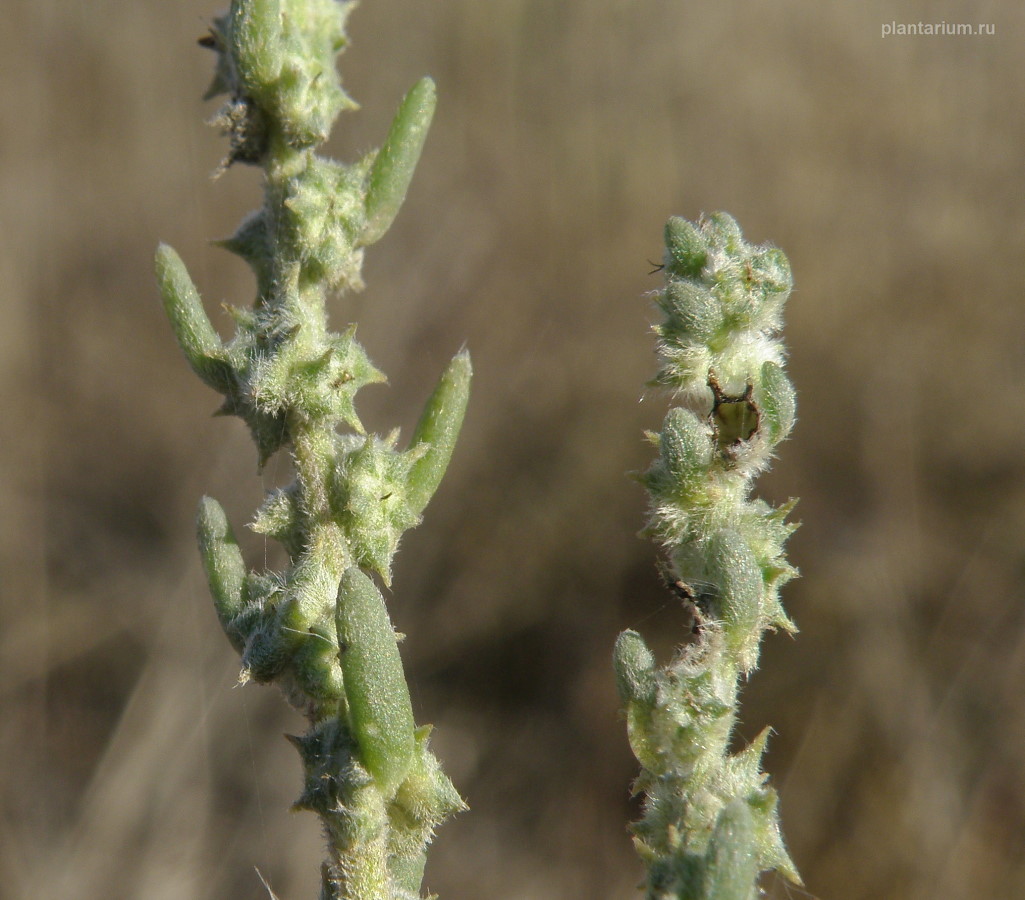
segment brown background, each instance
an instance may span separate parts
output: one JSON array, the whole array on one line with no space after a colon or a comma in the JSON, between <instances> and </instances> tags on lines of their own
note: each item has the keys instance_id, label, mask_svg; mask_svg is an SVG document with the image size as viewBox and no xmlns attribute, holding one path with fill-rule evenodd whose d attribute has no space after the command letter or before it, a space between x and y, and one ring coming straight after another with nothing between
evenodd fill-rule
<instances>
[{"instance_id":1,"label":"brown background","mask_svg":"<svg viewBox=\"0 0 1025 900\"><path fill-rule=\"evenodd\" d=\"M775 726L767 766L781 791L785 832L812 896L837 900L1025 897L1025 330L1024 7L1019 3L885 3L469 0L369 0L352 16L344 82L365 110L342 118L330 150L346 160L379 142L401 93L424 72L438 81L440 109L408 203L390 236L368 254L366 292L334 304L337 328L351 321L392 387L366 389L360 409L373 428L410 427L438 371L465 341L478 371L463 439L442 490L399 554L393 605L420 720L436 723L436 748L473 809L442 829L427 881L446 900L628 900L640 874L625 831L633 764L619 718L608 656L618 629L636 626L667 653L683 622L655 576L653 548L634 536L643 519L643 492L623 474L649 462L641 430L659 423L667 402L642 388L654 369L650 292L666 215L729 209L754 241L772 240L789 254L798 284L787 311L791 374L800 392L800 424L758 491L773 501L802 497L790 555L805 575L785 592L800 638L771 637L744 699L742 738ZM253 284L240 261L207 245L259 203L257 173L239 170L209 182L225 143L201 122L215 110L200 102L213 59L195 45L213 11L208 2L6 0L0 32L0 429L0 895L12 898L236 900L266 896L252 867L258 866L283 900L315 897L320 844L314 817L287 812L300 787L295 753L279 735L302 727L273 689L233 688L238 665L215 622L194 549L192 515L202 492L220 497L238 525L288 472L283 461L256 475L254 453L239 421L210 418L216 399L187 369L162 318L150 270L153 247L164 239L181 251L221 327L220 301L244 302ZM994 22L995 37L880 37L883 21ZM278 563L275 549L249 539L250 564ZM804 897L769 878L771 895Z\"/></svg>"}]
</instances>

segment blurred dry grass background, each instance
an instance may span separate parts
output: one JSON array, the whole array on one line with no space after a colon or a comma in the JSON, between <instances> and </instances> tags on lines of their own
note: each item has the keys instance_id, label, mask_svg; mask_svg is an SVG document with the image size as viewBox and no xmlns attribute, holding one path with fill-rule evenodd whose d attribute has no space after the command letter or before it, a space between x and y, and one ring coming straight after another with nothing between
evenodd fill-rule
<instances>
[{"instance_id":1,"label":"blurred dry grass background","mask_svg":"<svg viewBox=\"0 0 1025 900\"><path fill-rule=\"evenodd\" d=\"M626 900L640 875L625 830L633 766L618 715L608 655L618 629L637 626L668 652L681 616L656 580L651 547L636 538L644 496L623 474L648 464L641 429L658 425L667 404L641 388L653 370L650 298L665 216L729 209L753 241L770 239L788 252L797 278L787 330L802 419L760 492L774 501L802 497L791 555L805 576L785 592L800 638L771 637L745 697L743 737L775 725L767 766L781 791L785 831L811 895L832 900L1025 897L1025 125L1025 6L1011 1L945 4L944 20L995 23L995 37L880 38L881 22L938 19L934 3L459 0L437 3L367 0L350 22L354 44L341 61L346 84L365 109L341 120L331 151L346 159L380 141L400 94L424 72L438 80L440 109L406 208L389 237L368 254L366 293L335 304L336 325L358 319L363 342L392 385L365 391L361 408L372 428L410 427L436 373L464 341L472 348L478 377L463 438L444 487L399 555L393 606L421 720L437 723L436 746L473 810L442 829L427 880L446 900ZM267 488L288 476L283 462L258 475L241 423L208 417L215 399L184 366L159 309L149 263L158 239L181 251L210 305L247 299L253 284L240 261L208 246L259 202L255 173L237 170L208 183L225 145L202 121L211 58L194 44L215 9L205 0L139 3L6 0L0 39L0 409L0 710L0 897L232 899L266 896L252 868L258 865L283 900L314 897L320 846L314 817L287 812L299 789L297 764L281 733L301 726L273 689L233 689L237 664L214 619L194 550L192 516L200 493L217 495L241 525ZM250 540L253 566L275 550Z\"/></svg>"}]
</instances>

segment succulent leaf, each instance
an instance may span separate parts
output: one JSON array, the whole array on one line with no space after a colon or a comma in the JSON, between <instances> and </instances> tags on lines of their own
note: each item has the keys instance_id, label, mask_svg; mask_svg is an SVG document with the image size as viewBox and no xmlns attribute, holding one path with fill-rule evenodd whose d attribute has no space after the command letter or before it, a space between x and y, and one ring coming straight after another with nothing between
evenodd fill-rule
<instances>
[{"instance_id":1,"label":"succulent leaf","mask_svg":"<svg viewBox=\"0 0 1025 900\"><path fill-rule=\"evenodd\" d=\"M387 139L373 159L366 198L366 220L360 239L360 244L367 245L374 243L384 235L394 220L404 200L416 165L419 159L436 106L436 90L433 80L425 77L416 84L403 99L392 123Z\"/></svg>"},{"instance_id":2,"label":"succulent leaf","mask_svg":"<svg viewBox=\"0 0 1025 900\"><path fill-rule=\"evenodd\" d=\"M415 723L396 638L383 598L369 577L353 566L344 573L339 589L336 616L338 649L348 705L350 727L356 740L360 760L377 782L384 796L390 800L413 766L415 746Z\"/></svg>"}]
</instances>

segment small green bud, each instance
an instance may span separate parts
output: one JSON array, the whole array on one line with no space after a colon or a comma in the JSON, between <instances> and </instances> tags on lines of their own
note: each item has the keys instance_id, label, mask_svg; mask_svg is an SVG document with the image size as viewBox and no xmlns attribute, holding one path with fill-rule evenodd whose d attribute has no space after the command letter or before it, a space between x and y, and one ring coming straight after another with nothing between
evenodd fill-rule
<instances>
[{"instance_id":1,"label":"small green bud","mask_svg":"<svg viewBox=\"0 0 1025 900\"><path fill-rule=\"evenodd\" d=\"M768 247L755 253L750 259L750 268L752 287L758 291L765 300L771 299L776 295L789 293L793 285L792 271L787 256L776 247Z\"/></svg>"},{"instance_id":2,"label":"small green bud","mask_svg":"<svg viewBox=\"0 0 1025 900\"><path fill-rule=\"evenodd\" d=\"M332 290L363 289L361 271L364 251L356 246L363 228L365 219L363 193L366 170L365 165L345 166L334 161L313 157L303 171L289 182L284 204L290 214L284 220L288 228L289 239L302 262L302 278L307 282L324 281Z\"/></svg>"},{"instance_id":3,"label":"small green bud","mask_svg":"<svg viewBox=\"0 0 1025 900\"><path fill-rule=\"evenodd\" d=\"M665 228L665 239L666 251L665 260L667 275L695 279L699 279L707 262L708 248L706 240L697 226L680 217L670 217Z\"/></svg>"},{"instance_id":4,"label":"small green bud","mask_svg":"<svg viewBox=\"0 0 1025 900\"><path fill-rule=\"evenodd\" d=\"M436 827L451 815L467 808L449 778L442 772L439 762L428 746L431 726L422 726L415 731L416 747L413 764L389 806L389 817L392 828L390 870L396 882L416 898L423 876L423 867L426 859L425 848L432 838Z\"/></svg>"},{"instance_id":5,"label":"small green bud","mask_svg":"<svg viewBox=\"0 0 1025 900\"><path fill-rule=\"evenodd\" d=\"M314 701L319 711L318 717L337 714L339 701L344 697L344 687L342 675L338 665L338 651L333 623L330 629L320 625L311 628L292 656L291 667L298 685L307 701Z\"/></svg>"},{"instance_id":6,"label":"small green bud","mask_svg":"<svg viewBox=\"0 0 1025 900\"><path fill-rule=\"evenodd\" d=\"M366 222L359 242L365 246L374 243L384 235L394 220L403 202L416 165L419 159L436 106L436 89L433 81L426 77L420 80L403 99L393 121L387 138L375 158L370 173L366 201Z\"/></svg>"},{"instance_id":7,"label":"small green bud","mask_svg":"<svg viewBox=\"0 0 1025 900\"><path fill-rule=\"evenodd\" d=\"M707 865L708 876L706 886L701 896L710 900L754 900L759 894L757 887L757 878L759 871L759 857L751 851L755 843L755 828L751 809L743 798L736 798L723 808L718 817L708 850Z\"/></svg>"},{"instance_id":8,"label":"small green bud","mask_svg":"<svg viewBox=\"0 0 1025 900\"><path fill-rule=\"evenodd\" d=\"M350 725L358 745L360 760L374 778L386 798L392 797L409 772L414 760L415 740L415 723L396 638L383 598L371 579L357 568L346 569L339 586L336 613L337 637Z\"/></svg>"},{"instance_id":9,"label":"small green bud","mask_svg":"<svg viewBox=\"0 0 1025 900\"><path fill-rule=\"evenodd\" d=\"M247 92L261 100L268 97L281 71L283 60L281 7L279 0L233 0L230 13L230 36L231 48L239 78Z\"/></svg>"},{"instance_id":10,"label":"small green bud","mask_svg":"<svg viewBox=\"0 0 1025 900\"><path fill-rule=\"evenodd\" d=\"M767 436L771 447L786 438L792 429L796 418L796 394L791 383L781 367L776 362L768 361L762 366L760 383L755 387L755 398L761 410L763 426L767 431Z\"/></svg>"},{"instance_id":11,"label":"small green bud","mask_svg":"<svg viewBox=\"0 0 1025 900\"><path fill-rule=\"evenodd\" d=\"M723 251L731 257L739 257L745 254L747 247L742 235L739 225L732 216L724 212L715 212L703 218L698 224L704 235L709 247Z\"/></svg>"},{"instance_id":12,"label":"small green bud","mask_svg":"<svg viewBox=\"0 0 1025 900\"><path fill-rule=\"evenodd\" d=\"M641 635L632 630L626 630L619 635L615 645L613 659L617 686L622 702L626 704L634 702L649 705L654 704L657 685L655 660Z\"/></svg>"},{"instance_id":13,"label":"small green bud","mask_svg":"<svg viewBox=\"0 0 1025 900\"><path fill-rule=\"evenodd\" d=\"M393 450L394 434L388 441L373 436L362 439L356 447L342 454L331 480L332 502L337 511L356 563L377 572L389 585L391 561L404 531L418 523L419 517L410 507L406 492L410 469L423 450L416 447L403 453Z\"/></svg>"},{"instance_id":14,"label":"small green bud","mask_svg":"<svg viewBox=\"0 0 1025 900\"><path fill-rule=\"evenodd\" d=\"M297 502L297 490L294 485L284 489L278 489L268 493L250 526L255 533L271 537L283 543L292 557L302 551L298 540L301 536L300 531L300 513Z\"/></svg>"},{"instance_id":15,"label":"small green bud","mask_svg":"<svg viewBox=\"0 0 1025 900\"><path fill-rule=\"evenodd\" d=\"M659 461L676 493L691 487L707 473L712 460L713 440L709 426L689 409L675 407L666 415L659 441L660 453Z\"/></svg>"},{"instance_id":16,"label":"small green bud","mask_svg":"<svg viewBox=\"0 0 1025 900\"><path fill-rule=\"evenodd\" d=\"M217 501L209 497L202 497L197 518L197 533L201 556L217 614L223 628L236 650L241 652L243 645L242 638L233 624L245 607L244 588L247 572L239 546L223 509Z\"/></svg>"},{"instance_id":17,"label":"small green bud","mask_svg":"<svg viewBox=\"0 0 1025 900\"><path fill-rule=\"evenodd\" d=\"M419 516L435 492L449 464L464 417L469 397L472 369L469 353L462 351L453 358L426 404L410 443L410 451L421 446L426 450L411 466L407 482L407 501L411 510Z\"/></svg>"},{"instance_id":18,"label":"small green bud","mask_svg":"<svg viewBox=\"0 0 1025 900\"><path fill-rule=\"evenodd\" d=\"M275 110L282 130L294 148L304 148L326 140L335 117L343 110L355 108L356 104L343 92L334 64L335 57L346 45L345 20L356 3L336 0L286 0L283 21L283 63L274 91Z\"/></svg>"},{"instance_id":19,"label":"small green bud","mask_svg":"<svg viewBox=\"0 0 1025 900\"><path fill-rule=\"evenodd\" d=\"M663 292L659 296L659 304L667 316L667 322L660 327L660 332L666 340L681 341L687 340L704 343L710 341L721 327L724 320L720 301L706 285L688 279L668 278Z\"/></svg>"},{"instance_id":20,"label":"small green bud","mask_svg":"<svg viewBox=\"0 0 1025 900\"><path fill-rule=\"evenodd\" d=\"M332 336L325 351L310 360L297 356L290 362L287 378L290 402L302 407L309 418L322 418L327 425L343 423L358 433L363 433L363 427L356 412L354 399L357 392L366 385L386 382L386 378L371 362L364 349L354 338L354 329L349 329L345 334Z\"/></svg>"},{"instance_id":21,"label":"small green bud","mask_svg":"<svg viewBox=\"0 0 1025 900\"><path fill-rule=\"evenodd\" d=\"M268 683L276 679L285 670L296 647L302 639L302 635L283 631L275 610L269 608L264 610L259 620L249 634L242 657L244 671L249 678L258 683Z\"/></svg>"},{"instance_id":22,"label":"small green bud","mask_svg":"<svg viewBox=\"0 0 1025 900\"><path fill-rule=\"evenodd\" d=\"M293 344L290 348L285 341L281 341L272 353L254 353L249 363L245 381L245 399L253 411L268 415L275 415L286 409L293 391L292 372L298 351Z\"/></svg>"},{"instance_id":23,"label":"small green bud","mask_svg":"<svg viewBox=\"0 0 1025 900\"><path fill-rule=\"evenodd\" d=\"M223 346L205 311L200 297L179 255L168 245L160 243L155 258L157 279L165 311L170 321L179 344L193 370L209 386L223 393L230 389L234 381L230 367L224 358Z\"/></svg>"},{"instance_id":24,"label":"small green bud","mask_svg":"<svg viewBox=\"0 0 1025 900\"><path fill-rule=\"evenodd\" d=\"M743 537L733 529L721 529L709 540L710 576L719 586L719 598L727 644L736 655L741 672L747 672L756 666L761 635L760 623L764 581L756 557Z\"/></svg>"}]
</instances>

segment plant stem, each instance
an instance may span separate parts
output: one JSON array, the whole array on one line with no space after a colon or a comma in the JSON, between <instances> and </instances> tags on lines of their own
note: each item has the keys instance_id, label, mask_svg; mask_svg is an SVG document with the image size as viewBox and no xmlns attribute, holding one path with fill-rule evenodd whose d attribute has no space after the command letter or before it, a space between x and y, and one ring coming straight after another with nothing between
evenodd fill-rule
<instances>
[{"instance_id":1,"label":"plant stem","mask_svg":"<svg viewBox=\"0 0 1025 900\"><path fill-rule=\"evenodd\" d=\"M767 466L775 446L789 434L795 420L795 394L782 369L781 310L791 288L790 266L780 250L746 244L734 219L720 212L693 224L675 217L666 224L665 286L657 301L666 319L656 330L662 366L655 382L672 390L680 405L669 411L660 433L647 435L660 455L642 479L652 499L646 533L664 547L666 589L692 613L694 633L668 664L660 667L637 631L623 631L617 642L614 660L631 746L642 768L635 790L644 794L644 817L634 826L635 846L647 867L647 900L754 900L760 873L773 868L800 884L779 832L776 795L759 766L769 729L736 754L730 754L740 683L756 666L762 633L769 628L797 631L780 604L779 589L798 573L786 562L782 545L796 526L784 522L793 501L778 509L748 497L755 475Z\"/></svg>"},{"instance_id":2,"label":"plant stem","mask_svg":"<svg viewBox=\"0 0 1025 900\"><path fill-rule=\"evenodd\" d=\"M403 531L417 524L451 457L467 403L471 373L468 354L459 353L442 376L407 449L397 449L397 432L385 438L366 434L354 408L354 396L362 386L384 380L355 339L354 325L340 335L329 331L326 300L331 293L360 289L363 249L384 235L403 201L433 114L436 93L430 79L422 79L403 100L383 147L348 166L316 155L337 113L354 105L339 84L333 60L346 43L344 24L353 3L334 0L235 0L201 43L217 51L216 75L207 96L229 95L217 119L232 141L223 169L239 162L263 166L265 202L221 245L248 261L257 278L257 294L251 308L231 310L238 329L231 341L221 342L178 255L164 245L157 252L157 273L164 304L180 345L194 371L225 398L220 412L244 419L255 441L261 466L280 449L292 454L295 483L270 493L249 527L284 544L290 563L281 573L247 571L227 517L214 499L202 499L198 522L200 549L221 626L242 658L244 680L276 682L311 722L307 734L291 738L305 766L305 788L296 805L319 813L329 842L323 870L321 900L409 900L419 896L427 846L437 825L464 805L428 747L429 727L416 728L392 622L374 576L389 586L392 560Z\"/></svg>"}]
</instances>

